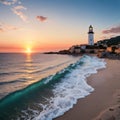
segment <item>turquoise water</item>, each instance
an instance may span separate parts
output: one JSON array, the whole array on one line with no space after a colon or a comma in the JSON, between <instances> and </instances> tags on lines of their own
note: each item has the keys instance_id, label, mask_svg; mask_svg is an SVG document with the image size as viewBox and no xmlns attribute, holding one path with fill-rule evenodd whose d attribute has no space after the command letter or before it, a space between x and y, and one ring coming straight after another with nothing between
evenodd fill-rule
<instances>
[{"instance_id":1,"label":"turquoise water","mask_svg":"<svg viewBox=\"0 0 120 120\"><path fill-rule=\"evenodd\" d=\"M8 75L6 77L6 81L0 81L1 85L3 89L2 91L5 91L6 87L4 89L4 84L8 87L12 85L14 89L8 92L7 94L0 96L5 96L0 99L0 120L29 120L27 119L34 120L51 120L61 115L62 115L76 104L77 100L84 97L88 95L95 89L90 86L87 83L85 78L94 73L97 73L97 69L100 69L105 67L105 62L95 57L85 56L84 55L81 59L77 57L57 55L47 55L35 54L37 55L33 56L32 61L26 62L30 64L31 64L29 70L33 69L32 70L31 75L32 73L32 79L34 79L34 81L30 79L25 78L25 84L20 82L13 82L9 81L10 76L12 77L12 75ZM16 62L16 58L19 58L15 66L14 63L13 64L14 68L10 71L11 73L15 72L16 68L18 69L16 76L20 78L22 73L18 73L22 70L17 67L20 66L19 68L24 68L22 72L25 70L24 63L23 61L26 61L24 57L22 58L20 54L8 55L10 56L14 56L14 57L15 61L11 60L11 62ZM0 73L4 73L5 73L5 68L3 66L3 72ZM17 66L16 66L17 64L22 64ZM7 71L6 71L7 74L9 72ZM13 57L9 58L13 59ZM40 70L40 66L42 66L41 68ZM4 74L4 78L5 78L5 74ZM10 65L11 67L11 64L7 64ZM23 74L27 74L27 71L26 73Z\"/></svg>"}]
</instances>

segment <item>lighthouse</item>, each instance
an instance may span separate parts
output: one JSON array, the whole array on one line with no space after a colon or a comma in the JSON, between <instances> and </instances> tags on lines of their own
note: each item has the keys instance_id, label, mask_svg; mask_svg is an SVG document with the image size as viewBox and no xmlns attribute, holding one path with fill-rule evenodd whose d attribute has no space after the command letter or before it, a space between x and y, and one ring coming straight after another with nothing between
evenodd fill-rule
<instances>
[{"instance_id":1,"label":"lighthouse","mask_svg":"<svg viewBox=\"0 0 120 120\"><path fill-rule=\"evenodd\" d=\"M90 45L94 45L94 34L92 25L89 26L88 39L88 44Z\"/></svg>"}]
</instances>

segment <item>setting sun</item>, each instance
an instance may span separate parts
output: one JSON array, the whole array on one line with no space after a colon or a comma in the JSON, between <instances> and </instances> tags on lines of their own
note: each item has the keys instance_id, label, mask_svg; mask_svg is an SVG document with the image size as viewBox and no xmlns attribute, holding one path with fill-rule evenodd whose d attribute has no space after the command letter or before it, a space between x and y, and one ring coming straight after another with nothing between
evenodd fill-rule
<instances>
[{"instance_id":1,"label":"setting sun","mask_svg":"<svg viewBox=\"0 0 120 120\"><path fill-rule=\"evenodd\" d=\"M32 52L31 48L26 48L26 53L30 53L29 54Z\"/></svg>"}]
</instances>

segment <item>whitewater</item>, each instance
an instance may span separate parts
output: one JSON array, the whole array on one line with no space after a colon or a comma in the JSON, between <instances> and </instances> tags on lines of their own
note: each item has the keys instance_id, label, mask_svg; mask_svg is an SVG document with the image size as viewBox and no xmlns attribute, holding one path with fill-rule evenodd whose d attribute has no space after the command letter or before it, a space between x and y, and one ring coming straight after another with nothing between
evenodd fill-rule
<instances>
[{"instance_id":1,"label":"whitewater","mask_svg":"<svg viewBox=\"0 0 120 120\"><path fill-rule=\"evenodd\" d=\"M61 81L62 82L55 84L54 90L53 88L54 97L49 100L50 102L49 104L45 106L43 104L43 111L35 118L32 120L52 120L52 119L62 115L67 111L72 108L74 104L76 104L78 99L81 98L83 98L88 95L95 89L91 87L91 86L87 84L86 78L92 74L97 73L97 70L103 68L105 68L105 63L104 61L99 59L95 57L83 56L81 59L74 64L70 65L70 66L59 73L57 74L61 74L67 72L69 73L63 77ZM52 78L48 80L52 80Z\"/></svg>"},{"instance_id":2,"label":"whitewater","mask_svg":"<svg viewBox=\"0 0 120 120\"><path fill-rule=\"evenodd\" d=\"M89 95L93 92L94 92L94 88L87 83L87 79L91 74L95 74L100 69L106 68L106 64L104 60L93 56L84 55L75 62L70 64L66 67L63 69L36 82L31 84L23 89L16 91L1 99L0 104L0 120L10 119L13 120L17 119L18 120L22 120L20 119L27 120L53 120L53 119L62 115L67 111L74 107L74 104L76 104L78 100L78 99L83 98Z\"/></svg>"}]
</instances>

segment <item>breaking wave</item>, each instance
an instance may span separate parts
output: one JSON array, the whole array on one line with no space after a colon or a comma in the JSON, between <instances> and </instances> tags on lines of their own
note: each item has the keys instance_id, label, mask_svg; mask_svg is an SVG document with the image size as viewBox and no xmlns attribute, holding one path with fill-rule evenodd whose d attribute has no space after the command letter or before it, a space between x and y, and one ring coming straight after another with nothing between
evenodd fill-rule
<instances>
[{"instance_id":1,"label":"breaking wave","mask_svg":"<svg viewBox=\"0 0 120 120\"><path fill-rule=\"evenodd\" d=\"M29 86L24 89L12 93L1 100L0 101L0 107L5 109L1 109L0 112L2 116L0 116L0 118L3 118L4 114L7 116L7 112L10 114L12 107L12 113L14 113L16 109L16 108L13 107L17 105L15 104L19 104L19 101L22 101L22 104L27 102L32 99L33 99L33 95L36 93L36 98L37 96L39 97L40 95L43 100L44 98L44 102L41 102L41 100L37 100L37 102L32 104L36 104L38 108L40 107L41 108L40 111L33 108L29 108L26 110L22 110L21 112L22 116L17 117L18 120L22 119L21 118L25 120L29 119L36 120L52 120L52 119L62 115L67 111L72 108L74 104L76 104L78 99L83 98L88 95L95 90L88 84L86 78L92 74L98 73L97 72L97 70L103 68L105 68L105 64L104 60L100 59L96 57L93 57L85 55L82 58L75 63L73 64L71 64L66 68L60 71L55 74L41 80ZM45 94L37 94L41 89L48 89L52 92L52 96L48 95L48 97L45 96ZM8 111L7 105L11 105L11 107L9 111ZM10 119L12 118L7 117ZM34 99L33 102L35 102ZM11 104L12 102L12 106Z\"/></svg>"}]
</instances>

